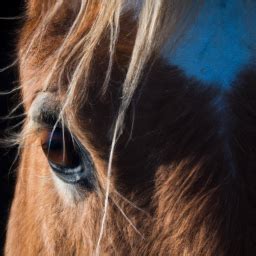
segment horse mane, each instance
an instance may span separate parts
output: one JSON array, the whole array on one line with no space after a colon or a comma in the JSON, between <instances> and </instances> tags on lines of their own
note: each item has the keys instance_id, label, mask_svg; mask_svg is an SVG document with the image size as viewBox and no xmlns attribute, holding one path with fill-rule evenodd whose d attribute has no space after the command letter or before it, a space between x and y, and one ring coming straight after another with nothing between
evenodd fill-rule
<instances>
[{"instance_id":1,"label":"horse mane","mask_svg":"<svg viewBox=\"0 0 256 256\"><path fill-rule=\"evenodd\" d=\"M125 66L126 70L122 87L122 102L118 116L123 116L129 105L146 65L159 50L162 46L166 38L166 34L178 29L184 14L188 14L191 9L190 1L165 0L155 1L140 1L132 0L127 3L120 0L108 1L100 0L94 1L90 0L68 1L64 0L56 1L49 0L43 1L29 1L28 8L28 19L23 29L21 42L24 50L20 51L19 56L21 65L26 66L28 56L41 49L44 55L50 55L54 62L44 82L44 88L46 89L53 83L57 83L61 89L66 71L70 69L68 61L72 60L76 60L76 65L69 74L69 86L66 97L67 99L63 106L72 104L72 101L81 101L86 97L90 76L95 56L100 55L99 51L104 52L107 62L107 69L105 72L105 80L102 86L101 94L104 94L107 90L111 76L114 60L119 55L120 48L122 48L123 54L129 56ZM45 35L50 30L57 37L60 29L65 35L60 44L57 50L52 46L49 53L46 46L41 45L39 39L43 39ZM70 17L65 24L58 24L66 14ZM77 96L77 91L83 94L78 100ZM86 86L81 87L81 79ZM100 50L99 44L101 48L104 43L104 50ZM55 28L51 28L54 23ZM127 21L128 25L124 28ZM54 74L58 74L57 78Z\"/></svg>"}]
</instances>

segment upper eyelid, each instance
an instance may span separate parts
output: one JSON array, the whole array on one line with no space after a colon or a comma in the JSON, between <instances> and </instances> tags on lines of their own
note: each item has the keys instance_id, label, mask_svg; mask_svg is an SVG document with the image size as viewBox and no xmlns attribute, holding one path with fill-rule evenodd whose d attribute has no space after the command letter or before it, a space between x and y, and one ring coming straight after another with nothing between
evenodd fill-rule
<instances>
[{"instance_id":1,"label":"upper eyelid","mask_svg":"<svg viewBox=\"0 0 256 256\"><path fill-rule=\"evenodd\" d=\"M63 126L62 124L57 122L57 116L49 117L49 113L46 113L45 111L40 114L40 115L33 119L32 120L33 127L35 128L34 130L38 133L40 133L42 131L47 130L51 131L57 128L63 128Z\"/></svg>"},{"instance_id":2,"label":"upper eyelid","mask_svg":"<svg viewBox=\"0 0 256 256\"><path fill-rule=\"evenodd\" d=\"M58 114L54 112L47 112L47 110L42 109L39 116L37 118L36 122L37 122L44 125L51 127L55 126L59 127L61 125L58 125Z\"/></svg>"},{"instance_id":3,"label":"upper eyelid","mask_svg":"<svg viewBox=\"0 0 256 256\"><path fill-rule=\"evenodd\" d=\"M56 126L59 118L59 101L58 101L56 96L54 93L46 92L41 92L41 93L37 95L30 108L29 113L30 120L37 126L46 128L48 127L52 127Z\"/></svg>"},{"instance_id":4,"label":"upper eyelid","mask_svg":"<svg viewBox=\"0 0 256 256\"><path fill-rule=\"evenodd\" d=\"M41 123L39 124L37 124L35 128L37 128L34 130L38 133L42 132L43 131L48 130L49 132L53 132L55 130L54 126L51 126L47 124ZM57 127L55 128L59 128L61 127Z\"/></svg>"}]
</instances>

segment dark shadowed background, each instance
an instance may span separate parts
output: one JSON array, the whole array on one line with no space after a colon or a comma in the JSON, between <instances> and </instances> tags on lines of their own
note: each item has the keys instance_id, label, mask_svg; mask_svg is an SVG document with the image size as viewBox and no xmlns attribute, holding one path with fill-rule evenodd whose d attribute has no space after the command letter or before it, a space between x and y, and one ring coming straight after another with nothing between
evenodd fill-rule
<instances>
[{"instance_id":1,"label":"dark shadowed background","mask_svg":"<svg viewBox=\"0 0 256 256\"><path fill-rule=\"evenodd\" d=\"M15 60L16 46L19 30L22 24L23 18L19 19L3 19L8 17L23 16L24 6L23 0L5 0L0 2L0 69L10 65ZM13 189L15 181L15 163L13 168L11 168L15 157L16 149L1 145L0 148L0 254L1 256L5 239L6 224L13 194ZM1 139L6 135L6 131L10 130L20 119L16 118L8 120L1 118L8 115L13 107L18 104L18 94L17 94L4 95L6 96L0 95L0 135ZM18 81L17 68L15 66L5 71L0 73L0 91L8 91L18 86ZM14 114L20 113L20 110Z\"/></svg>"}]
</instances>

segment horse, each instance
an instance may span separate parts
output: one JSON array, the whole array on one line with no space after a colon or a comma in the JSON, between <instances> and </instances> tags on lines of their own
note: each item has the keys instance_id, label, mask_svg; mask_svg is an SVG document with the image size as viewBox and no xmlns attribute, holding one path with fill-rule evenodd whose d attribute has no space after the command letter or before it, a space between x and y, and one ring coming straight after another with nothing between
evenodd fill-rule
<instances>
[{"instance_id":1,"label":"horse","mask_svg":"<svg viewBox=\"0 0 256 256\"><path fill-rule=\"evenodd\" d=\"M21 94L25 115L22 131L16 139L20 149L20 160L14 199L9 218L5 251L6 256L55 255L182 255L227 256L256 255L255 201L256 197L255 177L256 160L256 91L255 52L256 32L255 1L246 0L207 0L203 1L171 0L28 0L26 4L26 18L21 31L17 48L19 64Z\"/></svg>"}]
</instances>

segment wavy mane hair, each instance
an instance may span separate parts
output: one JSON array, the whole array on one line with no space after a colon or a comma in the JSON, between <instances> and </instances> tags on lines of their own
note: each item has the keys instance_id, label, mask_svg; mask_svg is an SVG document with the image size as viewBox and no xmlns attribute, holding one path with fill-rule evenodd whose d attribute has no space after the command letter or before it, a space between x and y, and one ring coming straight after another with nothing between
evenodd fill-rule
<instances>
[{"instance_id":1,"label":"wavy mane hair","mask_svg":"<svg viewBox=\"0 0 256 256\"><path fill-rule=\"evenodd\" d=\"M188 82L176 67L168 68L161 58L161 53L169 36L173 34L174 42L178 41L182 30L196 14L201 1L165 0L125 1L117 0L28 0L27 5L27 17L20 37L18 49L22 97L26 115L23 130L19 138L21 157L15 196L10 217L5 252L7 256L18 255L169 255L250 255L254 247L247 238L254 235L249 229L251 218L244 215L247 210L251 212L244 187L247 177L241 177L244 182L237 182L241 178L227 171L226 161L220 149L221 141L214 132L216 116L212 115L208 103L216 93L212 88L199 93L194 89L187 91ZM61 124L90 154L95 167L95 190L76 189L74 185L63 185L53 176L40 142L43 126L41 119L51 124L53 131ZM192 88L197 88L196 81L190 81Z\"/></svg>"}]
</instances>

